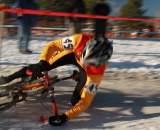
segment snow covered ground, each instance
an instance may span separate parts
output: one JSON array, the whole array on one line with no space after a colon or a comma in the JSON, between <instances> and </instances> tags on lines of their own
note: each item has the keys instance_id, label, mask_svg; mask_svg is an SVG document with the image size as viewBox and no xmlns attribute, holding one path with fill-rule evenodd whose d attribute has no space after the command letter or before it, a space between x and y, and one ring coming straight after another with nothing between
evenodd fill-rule
<instances>
[{"instance_id":1,"label":"snow covered ground","mask_svg":"<svg viewBox=\"0 0 160 130\"><path fill-rule=\"evenodd\" d=\"M137 41L119 40L115 40L114 43L114 54L112 58L111 63L110 69L113 70L120 70L137 71L160 71L160 41L140 41L142 40Z\"/></svg>"},{"instance_id":2,"label":"snow covered ground","mask_svg":"<svg viewBox=\"0 0 160 130\"><path fill-rule=\"evenodd\" d=\"M0 112L0 130L50 130L54 129L59 130L65 129L63 130L159 130L160 128L160 69L160 41L124 40L114 40L114 52L111 60L110 61L110 66L108 70L105 75L105 78L101 85L98 93L92 107L88 109L86 113L82 114L81 116L74 120L72 120L64 126L60 127L52 127L48 125L44 125L37 121L42 112L46 112L39 102L28 102L17 104L17 106L10 109L4 112ZM35 52L30 55L23 55L18 52L16 45L16 40L4 40L1 54L0 65L0 75L6 75L25 65L37 62L39 55L42 50L42 48L46 45L47 41L37 40L32 40L30 44L30 48ZM68 88L72 90L70 82L58 85L57 89L60 91L57 97L61 109L66 109L65 102L69 98L72 91L68 93Z\"/></svg>"},{"instance_id":3,"label":"snow covered ground","mask_svg":"<svg viewBox=\"0 0 160 130\"><path fill-rule=\"evenodd\" d=\"M144 71L148 72L149 71L154 71L159 72L160 70L160 41L148 41L136 40L138 41L130 40L114 40L114 53L112 57L110 67L109 69L112 71ZM1 54L0 65L1 69L12 68L16 68L30 63L34 63L38 61L39 55L42 50L42 49L47 43L47 41L37 40L32 40L30 44L30 48L35 52L31 55L23 55L18 52L16 45L16 41L14 40L4 40L3 42L3 46Z\"/></svg>"}]
</instances>

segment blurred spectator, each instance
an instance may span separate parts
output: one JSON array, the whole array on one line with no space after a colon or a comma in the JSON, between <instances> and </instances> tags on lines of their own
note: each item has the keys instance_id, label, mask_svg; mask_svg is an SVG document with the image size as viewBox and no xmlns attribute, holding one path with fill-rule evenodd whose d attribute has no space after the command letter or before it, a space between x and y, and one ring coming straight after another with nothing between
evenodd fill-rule
<instances>
[{"instance_id":1,"label":"blurred spectator","mask_svg":"<svg viewBox=\"0 0 160 130\"><path fill-rule=\"evenodd\" d=\"M0 12L0 26L2 27L1 27L0 28L0 45L2 41L2 37L4 34L4 29L2 28L3 26L4 23L4 19L5 17L4 12ZM6 8L7 6L4 1L0 0L0 9Z\"/></svg>"},{"instance_id":2,"label":"blurred spectator","mask_svg":"<svg viewBox=\"0 0 160 130\"><path fill-rule=\"evenodd\" d=\"M31 52L33 51L29 50L29 43L31 35L31 31L32 27L36 24L37 18L38 17L34 15L22 14L18 14L18 20L19 24L18 35L19 40L18 42L18 46L20 53L27 54L33 53ZM14 6L14 7L26 9L38 9L38 5L36 4L34 0L17 0Z\"/></svg>"},{"instance_id":3,"label":"blurred spectator","mask_svg":"<svg viewBox=\"0 0 160 130\"><path fill-rule=\"evenodd\" d=\"M0 12L0 25L4 22L3 21L4 13L2 12ZM3 2L2 4L0 0L0 9L2 9L6 7L6 6ZM2 27L0 27L0 28L1 28Z\"/></svg>"},{"instance_id":4,"label":"blurred spectator","mask_svg":"<svg viewBox=\"0 0 160 130\"><path fill-rule=\"evenodd\" d=\"M139 34L139 32L138 31L134 31L130 33L130 38L137 38Z\"/></svg>"},{"instance_id":5,"label":"blurred spectator","mask_svg":"<svg viewBox=\"0 0 160 130\"><path fill-rule=\"evenodd\" d=\"M113 33L113 37L111 38L120 38L120 34L121 36L120 31L120 30L119 26L115 25L115 27L114 25L112 29Z\"/></svg>"},{"instance_id":6,"label":"blurred spectator","mask_svg":"<svg viewBox=\"0 0 160 130\"><path fill-rule=\"evenodd\" d=\"M107 3L106 4L106 0L97 0L97 2L93 9L93 13L97 15L101 15L104 16L109 15L109 14L111 11L110 5ZM96 19L94 23L94 27L96 31L96 32L95 36L98 37L105 37L106 30L107 26L107 19Z\"/></svg>"},{"instance_id":7,"label":"blurred spectator","mask_svg":"<svg viewBox=\"0 0 160 130\"><path fill-rule=\"evenodd\" d=\"M72 3L72 4L69 8L68 6L67 12L74 13L78 13L85 14L86 12L86 8L85 4L83 0L70 0L72 1L68 1ZM81 33L82 28L82 24L84 21L84 19L82 18L73 18L73 17L69 19L70 25L71 32L77 33Z\"/></svg>"},{"instance_id":8,"label":"blurred spectator","mask_svg":"<svg viewBox=\"0 0 160 130\"><path fill-rule=\"evenodd\" d=\"M144 38L150 38L154 36L154 31L155 31L153 26L149 26L143 29L142 30L143 34L141 36Z\"/></svg>"},{"instance_id":9,"label":"blurred spectator","mask_svg":"<svg viewBox=\"0 0 160 130\"><path fill-rule=\"evenodd\" d=\"M0 3L0 9L2 9L6 7L7 7L5 3L3 1L3 4L1 0Z\"/></svg>"}]
</instances>

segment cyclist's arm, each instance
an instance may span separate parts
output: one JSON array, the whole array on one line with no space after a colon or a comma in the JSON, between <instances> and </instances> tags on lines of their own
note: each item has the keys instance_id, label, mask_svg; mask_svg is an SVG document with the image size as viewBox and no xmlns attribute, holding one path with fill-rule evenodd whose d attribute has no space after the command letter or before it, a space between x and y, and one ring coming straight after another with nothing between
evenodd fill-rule
<instances>
[{"instance_id":1,"label":"cyclist's arm","mask_svg":"<svg viewBox=\"0 0 160 130\"><path fill-rule=\"evenodd\" d=\"M83 89L81 94L81 98L79 102L77 104L67 111L65 113L69 119L75 118L76 117L81 113L83 112L89 107L93 100L96 94L96 92L97 88L103 77L103 75L91 75L87 77L87 81Z\"/></svg>"},{"instance_id":2,"label":"cyclist's arm","mask_svg":"<svg viewBox=\"0 0 160 130\"><path fill-rule=\"evenodd\" d=\"M74 48L76 44L76 36L69 36L71 37L66 37L59 39L55 40L51 42L45 47L40 56L40 60L42 60L46 61L51 64L55 62L57 60L65 55L73 52L74 51L73 47ZM77 36L78 38L81 36Z\"/></svg>"}]
</instances>

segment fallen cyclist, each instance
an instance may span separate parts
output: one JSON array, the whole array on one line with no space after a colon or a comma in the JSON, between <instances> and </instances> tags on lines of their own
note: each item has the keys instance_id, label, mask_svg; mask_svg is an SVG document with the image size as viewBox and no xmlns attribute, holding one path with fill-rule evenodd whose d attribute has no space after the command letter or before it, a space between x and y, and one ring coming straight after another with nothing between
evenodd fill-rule
<instances>
[{"instance_id":1,"label":"fallen cyclist","mask_svg":"<svg viewBox=\"0 0 160 130\"><path fill-rule=\"evenodd\" d=\"M112 54L113 50L112 43L107 40L107 39L102 37L96 38L88 34L81 33L83 34L78 34L67 37L60 39L55 40L49 43L44 49L40 57L40 61L38 63L29 65L29 66L24 67L20 70L8 76L0 78L0 84L4 84L9 82L17 78L29 76L26 74L27 70L31 70L32 72L32 78L35 79L41 76L42 72L50 70L63 65L72 64L78 67L80 71L79 76L80 76L80 80L79 84L75 87L75 89L71 98L71 102L73 106L71 108L61 115L57 116L53 116L49 117L49 123L52 125L61 125L63 124L70 119L77 117L80 113L85 111L90 105L92 101L96 94L97 89L103 77L105 70L108 66L108 61L110 58ZM59 122L56 122L56 119L59 119Z\"/></svg>"}]
</instances>

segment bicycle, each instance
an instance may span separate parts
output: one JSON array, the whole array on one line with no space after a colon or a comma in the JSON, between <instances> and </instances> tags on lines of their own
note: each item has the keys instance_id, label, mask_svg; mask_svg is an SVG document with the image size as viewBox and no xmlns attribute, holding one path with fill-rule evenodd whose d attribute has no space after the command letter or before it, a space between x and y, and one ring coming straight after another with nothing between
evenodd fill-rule
<instances>
[{"instance_id":1,"label":"bicycle","mask_svg":"<svg viewBox=\"0 0 160 130\"><path fill-rule=\"evenodd\" d=\"M3 111L8 109L20 102L28 100L27 99L27 97L30 97L35 96L40 98L38 99L42 99L51 98L51 110L54 115L58 115L58 108L55 100L54 89L54 84L61 81L71 79L77 81L77 78L78 72L76 69L72 74L68 75L64 75L62 76L58 75L54 75L52 76L47 73L49 72L44 72L40 78L34 80L31 78L31 74L32 73L28 72L29 77L23 78L18 82L8 85L1 86L0 89L0 99L2 99L3 100L5 98L8 100L4 102L0 102L0 111ZM48 117L44 116L40 116L40 121L44 123L48 121Z\"/></svg>"}]
</instances>

